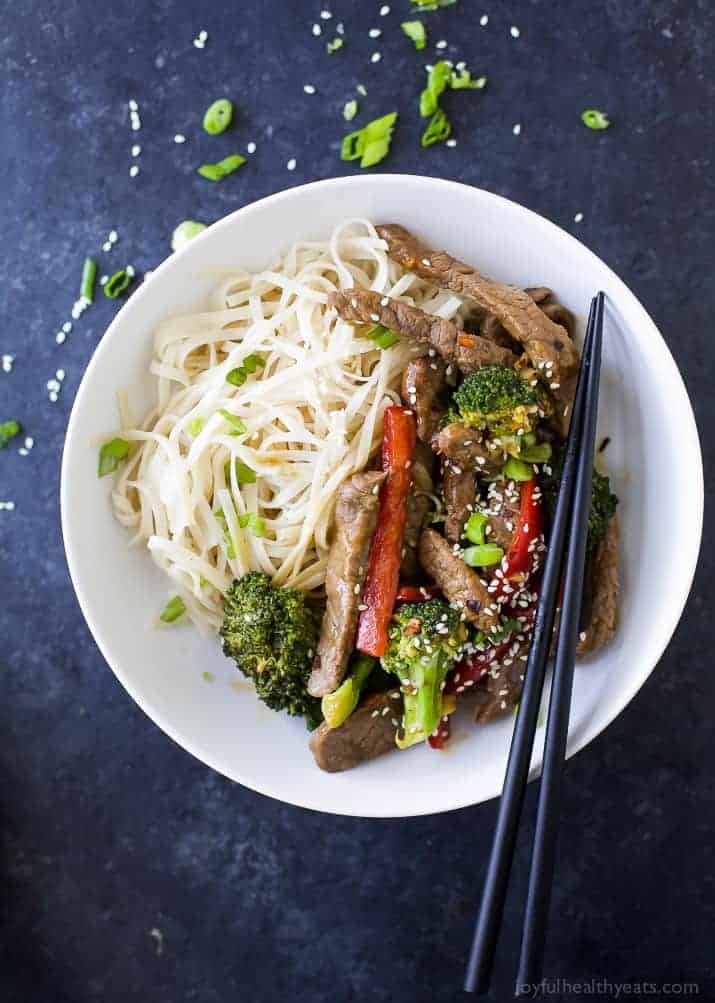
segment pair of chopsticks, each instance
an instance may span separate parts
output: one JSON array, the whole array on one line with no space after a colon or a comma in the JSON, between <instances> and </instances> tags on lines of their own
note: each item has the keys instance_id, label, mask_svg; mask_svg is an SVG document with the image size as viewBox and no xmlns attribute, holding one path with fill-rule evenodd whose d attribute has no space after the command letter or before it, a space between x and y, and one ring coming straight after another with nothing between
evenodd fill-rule
<instances>
[{"instance_id":1,"label":"pair of chopsticks","mask_svg":"<svg viewBox=\"0 0 715 1003\"><path fill-rule=\"evenodd\" d=\"M526 786L562 579L564 584L548 718L530 874L515 995L527 994L540 981L556 848L558 820L584 576L594 454L603 333L604 293L600 292L592 301L568 438L562 476L543 575L530 652L510 750L489 863L465 981L466 992L487 992L497 943Z\"/></svg>"}]
</instances>

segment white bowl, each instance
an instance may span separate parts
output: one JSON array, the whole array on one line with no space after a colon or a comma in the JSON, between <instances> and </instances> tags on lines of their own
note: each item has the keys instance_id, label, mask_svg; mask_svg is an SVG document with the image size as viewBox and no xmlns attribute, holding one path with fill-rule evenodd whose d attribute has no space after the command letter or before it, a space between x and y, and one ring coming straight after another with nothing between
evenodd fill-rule
<instances>
[{"instance_id":1,"label":"white bowl","mask_svg":"<svg viewBox=\"0 0 715 1003\"><path fill-rule=\"evenodd\" d=\"M160 629L152 625L167 596L167 582L143 547L129 548L129 534L115 522L109 508L110 478L97 480L97 443L117 430L115 390L128 387L134 413L141 416L153 403L153 382L148 375L153 329L160 319L197 308L215 281L205 270L216 266L265 267L296 239L324 238L338 221L358 216L404 224L436 247L445 247L489 275L521 286L548 285L578 317L581 333L591 296L601 288L608 296L599 434L612 437L606 456L620 504L622 581L621 624L616 638L602 653L577 668L569 738L570 755L585 746L626 706L656 665L681 615L694 574L702 528L703 484L700 450L692 411L678 370L656 327L632 293L602 262L574 238L529 210L490 193L453 182L413 176L366 175L318 182L274 195L232 213L171 257L138 289L107 330L85 373L70 418L63 459L61 493L63 531L70 573L87 623L108 664L136 702L173 739L212 768L253 789L295 805L355 816L411 816L443 811L484 801L500 793L513 719L477 727L463 714L448 749L440 753L425 747L386 756L345 774L323 774L313 763L303 722L267 710L239 678L215 639L205 639L187 624ZM531 770L539 769L541 749L536 748ZM201 676L206 669L215 675L210 685ZM662 557L676 545L677 560Z\"/></svg>"}]
</instances>

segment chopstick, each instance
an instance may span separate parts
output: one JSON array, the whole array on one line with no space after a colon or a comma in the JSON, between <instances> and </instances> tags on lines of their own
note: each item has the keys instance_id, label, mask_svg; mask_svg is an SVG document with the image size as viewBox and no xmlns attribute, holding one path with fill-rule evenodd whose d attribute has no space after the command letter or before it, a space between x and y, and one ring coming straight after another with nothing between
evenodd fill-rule
<instances>
[{"instance_id":1,"label":"chopstick","mask_svg":"<svg viewBox=\"0 0 715 1003\"><path fill-rule=\"evenodd\" d=\"M534 980L542 956L552 872L560 788L559 781L564 759L581 594L591 482L601 354L604 296L601 292L592 300L561 479L536 614L533 638L525 671L524 684L515 724L488 867L464 985L466 992L487 992L497 944L527 781L539 710L554 626L565 553L568 545L567 571L571 571L564 585L557 660L561 664L557 696L552 692L547 733L550 760L546 793L540 803L534 848L535 860L527 905L519 983Z\"/></svg>"}]
</instances>

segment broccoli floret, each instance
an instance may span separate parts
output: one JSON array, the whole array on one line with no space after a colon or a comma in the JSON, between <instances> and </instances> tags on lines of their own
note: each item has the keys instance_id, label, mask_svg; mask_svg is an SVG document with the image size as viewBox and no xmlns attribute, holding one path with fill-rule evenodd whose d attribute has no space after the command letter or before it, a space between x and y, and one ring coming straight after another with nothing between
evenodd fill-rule
<instances>
[{"instance_id":1,"label":"broccoli floret","mask_svg":"<svg viewBox=\"0 0 715 1003\"><path fill-rule=\"evenodd\" d=\"M12 438L20 434L22 430L20 424L16 421L10 420L5 422L0 423L0 448L4 448Z\"/></svg>"},{"instance_id":2,"label":"broccoli floret","mask_svg":"<svg viewBox=\"0 0 715 1003\"><path fill-rule=\"evenodd\" d=\"M436 729L440 721L443 706L442 685L449 670L460 655L466 636L466 630L458 612L441 599L434 599L424 603L407 603L400 606L394 615L388 631L388 649L381 661L385 670L396 675L402 684L404 707L404 736L396 742L402 749L424 740Z\"/></svg>"},{"instance_id":3,"label":"broccoli floret","mask_svg":"<svg viewBox=\"0 0 715 1003\"><path fill-rule=\"evenodd\" d=\"M616 510L619 498L611 492L609 477L600 473L594 469L593 474L587 548L589 554L593 554L606 534L609 522ZM554 452L548 466L551 471L548 475L542 466L541 481L542 495L548 512L553 517L561 481L565 452L565 446Z\"/></svg>"},{"instance_id":4,"label":"broccoli floret","mask_svg":"<svg viewBox=\"0 0 715 1003\"><path fill-rule=\"evenodd\" d=\"M513 369L502 365L491 365L468 375L453 395L451 408L448 417L450 421L458 421L485 432L488 438L514 436L521 430L520 434L531 432L545 410L544 402L540 400L536 390Z\"/></svg>"},{"instance_id":5,"label":"broccoli floret","mask_svg":"<svg viewBox=\"0 0 715 1003\"><path fill-rule=\"evenodd\" d=\"M224 654L234 659L240 671L253 681L258 697L273 710L284 710L293 715L305 717L310 729L315 727L321 722L320 700L309 695L306 688L319 630L319 621L305 594L294 589L274 587L268 575L260 572L250 572L234 583L224 597L224 618L221 630Z\"/></svg>"}]
</instances>

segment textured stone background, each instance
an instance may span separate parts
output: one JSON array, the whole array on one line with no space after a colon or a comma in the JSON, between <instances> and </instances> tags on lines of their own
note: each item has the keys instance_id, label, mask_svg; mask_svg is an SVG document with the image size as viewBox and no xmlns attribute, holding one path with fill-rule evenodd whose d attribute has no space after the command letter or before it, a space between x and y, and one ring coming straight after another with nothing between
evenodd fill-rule
<instances>
[{"instance_id":1,"label":"textured stone background","mask_svg":"<svg viewBox=\"0 0 715 1003\"><path fill-rule=\"evenodd\" d=\"M111 255L99 255L103 271L128 263L149 270L167 254L171 228L185 216L208 221L287 185L354 171L337 158L342 104L362 81L370 93L361 105L370 118L397 107L402 117L390 158L378 169L427 173L468 181L518 200L577 234L623 276L656 319L680 366L695 404L708 468L713 458L713 278L712 5L705 0L546 3L461 0L457 7L425 15L432 41L449 40L447 55L490 77L487 91L449 97L458 148L420 151L415 100L435 48L417 54L398 30L409 0L392 0L392 13L379 17L380 2L334 2L334 19L346 22L346 48L331 58L311 31L321 9L318 0L194 3L104 4L67 0L13 6L4 12L1 43L0 186L3 196L0 352L18 356L12 374L0 373L0 419L17 416L37 443L25 459L13 447L0 454L0 499L16 501L15 512L0 512L0 810L2 814L0 1000L49 1003L308 1000L443 1001L456 999L495 814L494 803L440 817L394 822L339 819L282 806L223 780L176 747L136 708L103 663L78 610L63 558L58 509L59 464L66 421L83 370L116 307L101 295L60 349L53 340L75 297L83 258L116 226L121 240ZM699 982L704 998L714 997L713 922L715 918L712 624L708 594L714 579L711 529L707 529L698 577L684 619L659 667L628 710L567 768L564 821L546 969L553 978ZM254 140L259 150L242 171L219 186L198 179L192 168ZM509 904L493 999L508 997L519 940L519 897ZM223 93L237 100L239 118L231 133L217 139L201 134L200 117L208 102ZM605 133L587 132L578 119L585 107L607 108L615 124ZM664 571L677 556L678 526L663 525ZM59 403L49 404L45 384L59 366L67 373ZM131 134L125 106L131 96L140 102L144 130ZM528 843L522 840L513 891L524 892ZM129 150L141 142L140 177L129 180ZM201 27L211 35L203 52L191 45ZM305 81L318 86L317 97L302 94ZM182 147L171 141L177 131L190 137Z\"/></svg>"}]
</instances>

